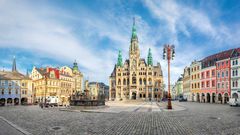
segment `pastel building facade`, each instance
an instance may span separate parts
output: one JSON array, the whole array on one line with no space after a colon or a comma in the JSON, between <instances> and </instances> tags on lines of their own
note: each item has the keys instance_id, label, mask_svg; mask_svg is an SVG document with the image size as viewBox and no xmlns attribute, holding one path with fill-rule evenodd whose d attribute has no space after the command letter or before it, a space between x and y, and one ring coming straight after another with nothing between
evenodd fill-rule
<instances>
[{"instance_id":1,"label":"pastel building facade","mask_svg":"<svg viewBox=\"0 0 240 135\"><path fill-rule=\"evenodd\" d=\"M186 67L184 68L183 79L183 95L186 99L187 98L188 101L191 101L191 97L190 84L190 75L191 77L190 72L190 67Z\"/></svg>"},{"instance_id":2,"label":"pastel building facade","mask_svg":"<svg viewBox=\"0 0 240 135\"><path fill-rule=\"evenodd\" d=\"M32 86L32 82L30 78L18 72L16 66L16 59L14 58L13 62L12 71L0 71L0 105L13 105L28 104L32 104L33 102L33 98L34 98L32 94L33 93Z\"/></svg>"},{"instance_id":3,"label":"pastel building facade","mask_svg":"<svg viewBox=\"0 0 240 135\"><path fill-rule=\"evenodd\" d=\"M199 61L193 61L190 66L190 88L192 95L191 93L192 97L192 101L195 101L200 102L200 99L202 99L201 96L202 98L201 91L201 85L200 87L201 80L200 76L201 72L201 62Z\"/></svg>"},{"instance_id":4,"label":"pastel building facade","mask_svg":"<svg viewBox=\"0 0 240 135\"><path fill-rule=\"evenodd\" d=\"M239 88L239 62L238 64L240 53L240 48L237 48L228 50L212 55L208 56L201 60L192 62L190 66L190 88L192 97L192 101L211 103L227 103L229 100L229 98L239 98L240 89ZM184 70L184 74L186 74L185 69ZM197 85L200 84L200 86ZM184 88L185 90L185 85Z\"/></svg>"},{"instance_id":5,"label":"pastel building facade","mask_svg":"<svg viewBox=\"0 0 240 135\"><path fill-rule=\"evenodd\" d=\"M76 94L78 92L82 93L82 84L83 76L81 72L79 70L76 62L74 62L74 64L73 68L67 67L69 66L64 66L60 68L54 68L50 67L42 68L33 67L30 77L31 77L33 81L34 89L35 102L39 103L40 102L45 102L45 100L57 99L56 100L57 104L60 105L68 105L72 95Z\"/></svg>"},{"instance_id":6,"label":"pastel building facade","mask_svg":"<svg viewBox=\"0 0 240 135\"><path fill-rule=\"evenodd\" d=\"M240 47L238 50L234 50L233 55L232 53L231 64L231 97L237 99L239 99L240 97Z\"/></svg>"},{"instance_id":7,"label":"pastel building facade","mask_svg":"<svg viewBox=\"0 0 240 135\"><path fill-rule=\"evenodd\" d=\"M217 79L217 90L216 90L218 98L218 102L223 103L227 103L229 100L229 98L231 94L231 84L230 86L231 77L230 72L231 74L231 68L230 57L227 58L216 62Z\"/></svg>"},{"instance_id":8,"label":"pastel building facade","mask_svg":"<svg viewBox=\"0 0 240 135\"><path fill-rule=\"evenodd\" d=\"M202 60L201 61L202 65L201 76L201 102L214 103L216 102L216 65L216 60L217 60L215 55L214 55L206 57Z\"/></svg>"}]
</instances>

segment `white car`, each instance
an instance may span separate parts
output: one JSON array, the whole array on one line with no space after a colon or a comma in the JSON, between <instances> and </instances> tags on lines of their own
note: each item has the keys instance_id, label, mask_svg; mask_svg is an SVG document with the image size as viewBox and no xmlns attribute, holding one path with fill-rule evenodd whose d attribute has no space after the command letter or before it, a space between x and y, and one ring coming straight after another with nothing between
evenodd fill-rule
<instances>
[{"instance_id":1,"label":"white car","mask_svg":"<svg viewBox=\"0 0 240 135\"><path fill-rule=\"evenodd\" d=\"M240 99L230 98L228 103L229 103L230 106L240 106Z\"/></svg>"}]
</instances>

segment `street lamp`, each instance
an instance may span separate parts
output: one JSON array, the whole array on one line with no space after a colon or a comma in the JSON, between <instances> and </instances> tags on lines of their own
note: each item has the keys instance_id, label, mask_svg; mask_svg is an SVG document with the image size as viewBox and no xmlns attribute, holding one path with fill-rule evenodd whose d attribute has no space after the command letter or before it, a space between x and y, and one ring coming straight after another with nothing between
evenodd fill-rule
<instances>
[{"instance_id":1,"label":"street lamp","mask_svg":"<svg viewBox=\"0 0 240 135\"><path fill-rule=\"evenodd\" d=\"M167 109L172 109L171 99L170 86L170 62L171 58L173 60L175 56L175 46L173 45L164 45L163 52L163 59L168 61L168 102Z\"/></svg>"}]
</instances>

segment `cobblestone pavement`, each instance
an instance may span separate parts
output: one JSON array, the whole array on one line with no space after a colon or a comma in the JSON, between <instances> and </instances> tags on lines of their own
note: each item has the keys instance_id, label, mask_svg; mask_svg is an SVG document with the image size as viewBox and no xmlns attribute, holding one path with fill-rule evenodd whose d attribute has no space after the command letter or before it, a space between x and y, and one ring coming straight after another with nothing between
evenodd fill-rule
<instances>
[{"instance_id":1,"label":"cobblestone pavement","mask_svg":"<svg viewBox=\"0 0 240 135\"><path fill-rule=\"evenodd\" d=\"M212 134L230 134L228 135L240 134L240 107L231 107L227 105L215 104L194 103L190 102L173 102L174 105L186 108L185 110L179 111L148 111L150 107L150 103L145 103L139 104L140 108L136 111L122 111L118 113L106 113L108 112L101 113L77 112L59 111L59 109L41 109L37 106L23 106L1 107L0 110L0 115L15 124L29 132L35 135L69 134L92 135L90 134L113 135L130 135L147 134L152 135L156 134L163 135L173 135L177 134L182 135L195 134L199 135ZM163 108L162 104L159 106ZM157 104L153 102L152 104Z\"/></svg>"}]
</instances>

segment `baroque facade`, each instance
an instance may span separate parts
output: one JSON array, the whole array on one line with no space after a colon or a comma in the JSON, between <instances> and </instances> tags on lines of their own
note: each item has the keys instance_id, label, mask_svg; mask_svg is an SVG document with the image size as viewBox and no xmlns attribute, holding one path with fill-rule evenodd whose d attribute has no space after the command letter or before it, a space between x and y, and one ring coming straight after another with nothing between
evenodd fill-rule
<instances>
[{"instance_id":1,"label":"baroque facade","mask_svg":"<svg viewBox=\"0 0 240 135\"><path fill-rule=\"evenodd\" d=\"M140 99L158 99L162 98L163 86L163 80L162 71L160 63L159 63L155 66L154 67L151 50L150 48L148 52L147 63L144 58L140 58L140 52L138 43L138 37L137 37L135 21L134 21L132 29L132 33L129 51L129 59L127 59L123 64L121 51L119 51L118 57L118 61L114 68L114 69L109 78L109 99L112 100L117 100Z\"/></svg>"},{"instance_id":2,"label":"baroque facade","mask_svg":"<svg viewBox=\"0 0 240 135\"><path fill-rule=\"evenodd\" d=\"M64 66L60 68L51 68L53 67L39 68L33 67L32 71L30 76L33 81L34 91L34 95L36 98L35 102L45 102L45 100L57 99L56 100L57 104L60 105L68 105L69 103L70 97L77 92L82 92L82 84L83 76L81 72L79 70L76 62L74 62L74 64L73 68L67 67L69 66Z\"/></svg>"}]
</instances>

